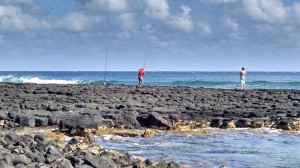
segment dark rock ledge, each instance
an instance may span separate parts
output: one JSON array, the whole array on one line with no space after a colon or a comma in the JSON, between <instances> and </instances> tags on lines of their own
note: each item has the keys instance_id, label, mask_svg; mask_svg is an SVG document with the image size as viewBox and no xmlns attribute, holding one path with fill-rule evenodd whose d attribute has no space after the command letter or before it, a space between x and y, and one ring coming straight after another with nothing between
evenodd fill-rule
<instances>
[{"instance_id":1,"label":"dark rock ledge","mask_svg":"<svg viewBox=\"0 0 300 168\"><path fill-rule=\"evenodd\" d=\"M176 162L170 161L162 161L158 163L154 163L149 160L143 160L133 157L128 153L121 155L115 152L102 149L98 146L91 145L87 146L83 149L79 148L72 140L62 149L59 144L53 141L46 141L43 135L38 134L36 135L26 135L20 136L13 133L9 133L5 134L2 134L0 138L0 168L22 168L26 167L31 168L43 167L64 168L135 168L159 168L163 167L168 168L181 168Z\"/></svg>"},{"instance_id":2,"label":"dark rock ledge","mask_svg":"<svg viewBox=\"0 0 300 168\"><path fill-rule=\"evenodd\" d=\"M179 130L210 127L227 128L258 128L265 127L296 131L300 131L300 90L249 90L245 91L235 90L211 89L180 87L147 86L139 89L134 86L120 85L53 85L19 84L0 83L0 127L2 134L0 141L0 167L87 167L180 167L176 162L162 162L155 164L148 160L144 161L134 158L128 154L122 155L116 154L91 146L80 150L70 141L68 145L61 149L56 142L46 140L40 135L26 135L20 136L13 134L14 130L25 127L32 127L36 128L52 126L58 126L59 130L70 135L90 136L86 140L87 144L92 142L92 133L102 127L124 129L145 129L149 128L169 130ZM151 132L145 131L144 137L154 136Z\"/></svg>"},{"instance_id":3,"label":"dark rock ledge","mask_svg":"<svg viewBox=\"0 0 300 168\"><path fill-rule=\"evenodd\" d=\"M141 89L134 86L120 85L96 85L92 84L84 85L49 85L27 84L16 84L0 83L0 124L5 128L18 126L33 127L44 127L52 125L57 125L63 130L83 129L90 127L97 127L101 125L118 128L148 128L171 129L177 128L180 125L193 122L192 127L215 127L224 128L247 127L255 128L268 127L290 130L300 130L300 90L250 90L246 91L217 89L211 89L179 87L147 86Z\"/></svg>"}]
</instances>

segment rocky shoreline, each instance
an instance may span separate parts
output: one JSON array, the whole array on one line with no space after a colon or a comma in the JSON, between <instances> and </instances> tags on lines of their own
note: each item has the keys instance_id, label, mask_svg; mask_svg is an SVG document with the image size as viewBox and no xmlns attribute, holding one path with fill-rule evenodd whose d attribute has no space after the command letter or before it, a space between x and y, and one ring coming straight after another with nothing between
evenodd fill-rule
<instances>
[{"instance_id":1,"label":"rocky shoreline","mask_svg":"<svg viewBox=\"0 0 300 168\"><path fill-rule=\"evenodd\" d=\"M112 157L108 154L100 153L93 154L80 150L79 155L77 150L64 151L66 147L60 149L54 141L47 141L40 135L16 135L12 132L17 129L26 127L35 128L42 128L51 126L58 127L60 132L68 134L93 137L94 133L102 127L120 129L138 129L143 130L148 128L168 130L176 130L212 127L225 128L255 128L268 127L296 131L300 131L300 90L249 90L245 91L237 90L211 89L183 87L148 86L141 88L128 85L99 85L95 84L79 85L52 85L0 83L0 127L2 131L0 146L0 166L40 166L46 165L54 167L95 167L101 163L111 163L112 167L154 167L158 165L162 167L180 167L176 162L164 162L154 165L149 160L143 161L134 158L128 154L123 156L119 155ZM40 158L31 158L31 152L43 157ZM131 161L123 165L122 157ZM91 163L90 158L94 158L95 163ZM30 144L34 147L25 150ZM48 154L53 160L49 161ZM13 158L18 158L16 162Z\"/></svg>"}]
</instances>

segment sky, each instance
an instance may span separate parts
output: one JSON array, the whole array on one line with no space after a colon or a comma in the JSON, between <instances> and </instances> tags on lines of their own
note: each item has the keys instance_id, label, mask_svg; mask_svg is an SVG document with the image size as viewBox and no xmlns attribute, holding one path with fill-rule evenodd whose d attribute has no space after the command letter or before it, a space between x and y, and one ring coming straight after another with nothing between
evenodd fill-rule
<instances>
[{"instance_id":1,"label":"sky","mask_svg":"<svg viewBox=\"0 0 300 168\"><path fill-rule=\"evenodd\" d=\"M107 71L135 71L144 66L146 71L239 71L243 66L249 71L300 71L300 1L296 0L0 0L0 71L104 71L107 54Z\"/></svg>"}]
</instances>

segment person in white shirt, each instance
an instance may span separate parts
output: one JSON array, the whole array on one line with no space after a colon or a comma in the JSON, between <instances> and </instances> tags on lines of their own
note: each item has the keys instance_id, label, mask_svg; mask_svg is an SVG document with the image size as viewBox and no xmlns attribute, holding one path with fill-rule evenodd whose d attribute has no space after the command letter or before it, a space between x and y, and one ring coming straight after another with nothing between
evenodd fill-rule
<instances>
[{"instance_id":1,"label":"person in white shirt","mask_svg":"<svg viewBox=\"0 0 300 168\"><path fill-rule=\"evenodd\" d=\"M241 88L243 90L245 90L246 86L245 81L246 72L244 66L240 72L240 76Z\"/></svg>"}]
</instances>

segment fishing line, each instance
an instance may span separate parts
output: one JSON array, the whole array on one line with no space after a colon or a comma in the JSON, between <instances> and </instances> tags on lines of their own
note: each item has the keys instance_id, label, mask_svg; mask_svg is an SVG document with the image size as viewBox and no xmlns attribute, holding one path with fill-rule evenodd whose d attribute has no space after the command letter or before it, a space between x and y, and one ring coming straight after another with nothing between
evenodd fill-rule
<instances>
[{"instance_id":1,"label":"fishing line","mask_svg":"<svg viewBox=\"0 0 300 168\"><path fill-rule=\"evenodd\" d=\"M106 76L107 64L108 52L108 48L107 46L106 53L105 63L104 76L104 81L103 83L105 86L106 82L105 84L106 80Z\"/></svg>"}]
</instances>

